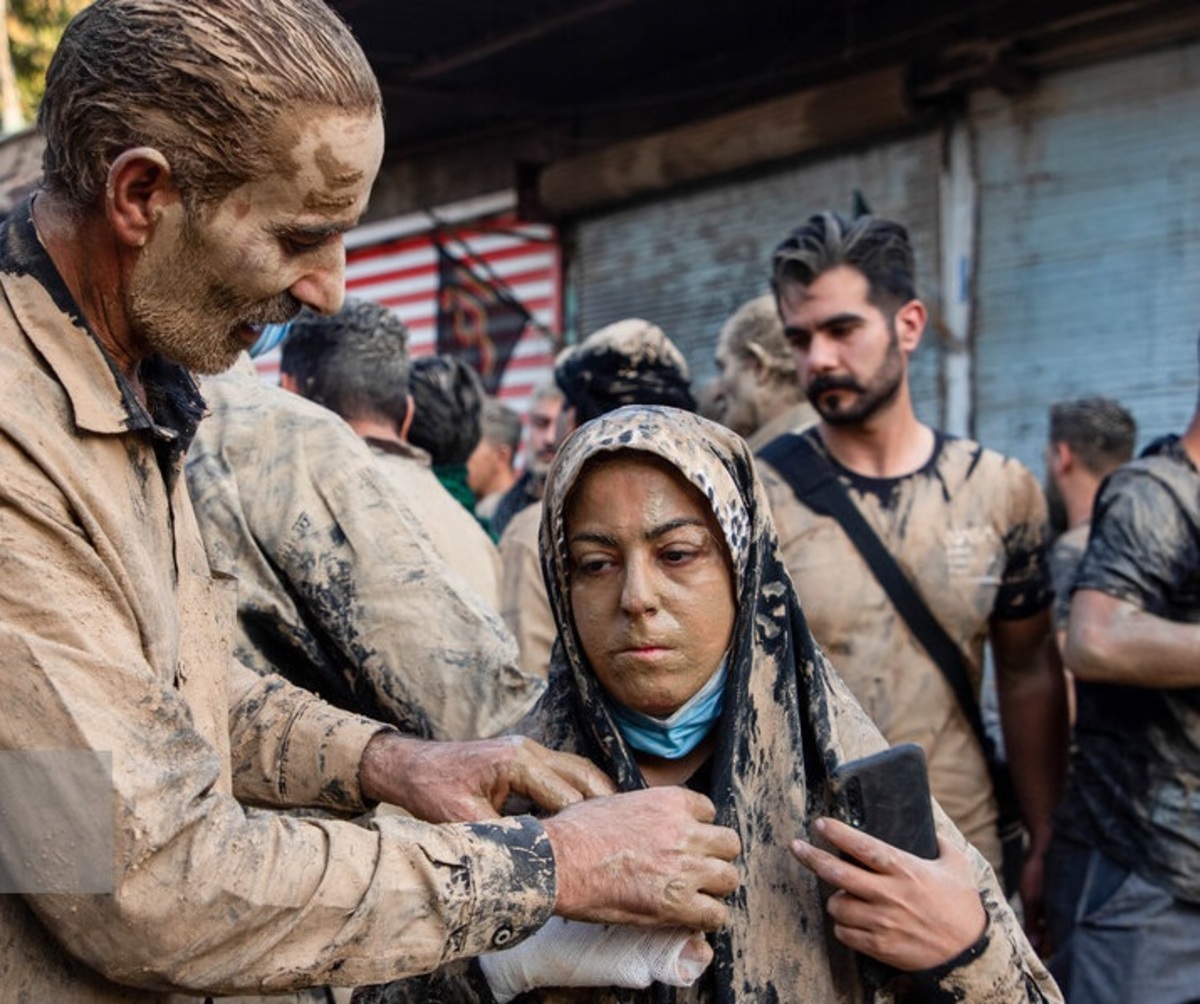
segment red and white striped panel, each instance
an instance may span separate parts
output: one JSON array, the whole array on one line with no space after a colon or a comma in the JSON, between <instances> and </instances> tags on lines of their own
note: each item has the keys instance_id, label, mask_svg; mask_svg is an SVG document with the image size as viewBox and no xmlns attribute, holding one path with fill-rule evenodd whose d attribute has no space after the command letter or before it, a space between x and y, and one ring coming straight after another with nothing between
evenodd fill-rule
<instances>
[{"instance_id":1,"label":"red and white striped panel","mask_svg":"<svg viewBox=\"0 0 1200 1004\"><path fill-rule=\"evenodd\" d=\"M486 220L454 225L443 239L449 252L460 259L470 254L487 262L489 270L474 266L482 278L498 277L542 326L554 333L562 331L561 256L556 230L549 225L518 223L511 213ZM380 303L394 310L409 328L412 357L436 352L436 310L438 278L436 249L429 232L355 247L347 252L347 295ZM500 398L524 417L532 389L551 377L555 348L554 343L531 326L515 349L501 381ZM278 349L255 360L257 370L264 379L278 381Z\"/></svg>"},{"instance_id":2,"label":"red and white striped panel","mask_svg":"<svg viewBox=\"0 0 1200 1004\"><path fill-rule=\"evenodd\" d=\"M455 239L446 239L445 247L460 260L470 254L487 262L489 269L475 268L482 278L498 277L543 327L553 332L561 331L561 256L554 229L545 225L517 224L510 217L454 228ZM348 254L347 294L380 303L394 310L409 328L411 353L415 357L436 352L437 259L435 245L427 233L359 249ZM555 348L551 339L530 327L515 348L501 381L499 397L523 415L532 389L551 376Z\"/></svg>"}]
</instances>

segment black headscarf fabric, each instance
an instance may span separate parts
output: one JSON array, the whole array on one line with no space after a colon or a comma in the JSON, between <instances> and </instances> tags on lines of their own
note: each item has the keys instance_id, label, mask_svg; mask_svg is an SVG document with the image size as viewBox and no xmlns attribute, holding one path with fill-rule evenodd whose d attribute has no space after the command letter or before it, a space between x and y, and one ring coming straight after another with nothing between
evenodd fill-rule
<instances>
[{"instance_id":1,"label":"black headscarf fabric","mask_svg":"<svg viewBox=\"0 0 1200 1004\"><path fill-rule=\"evenodd\" d=\"M576 422L581 424L628 404L664 405L690 411L696 411L696 403L690 390L690 375L686 360L677 348L656 325L639 318L618 322L596 331L577 346L561 355L555 366L555 379L568 404L576 409Z\"/></svg>"}]
</instances>

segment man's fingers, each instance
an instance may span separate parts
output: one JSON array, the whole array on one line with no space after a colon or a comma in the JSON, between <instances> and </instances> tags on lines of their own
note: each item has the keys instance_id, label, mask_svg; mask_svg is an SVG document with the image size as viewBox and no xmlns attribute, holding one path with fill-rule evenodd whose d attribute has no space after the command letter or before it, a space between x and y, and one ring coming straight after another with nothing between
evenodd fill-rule
<instances>
[{"instance_id":1,"label":"man's fingers","mask_svg":"<svg viewBox=\"0 0 1200 1004\"><path fill-rule=\"evenodd\" d=\"M551 768L570 785L576 793L584 799L603 797L616 793L616 787L612 780L589 760L583 757L567 753L551 752Z\"/></svg>"},{"instance_id":2,"label":"man's fingers","mask_svg":"<svg viewBox=\"0 0 1200 1004\"><path fill-rule=\"evenodd\" d=\"M505 792L510 789L530 799L542 808L553 812L587 799L609 795L616 791L613 783L592 762L573 754L552 751L526 738L514 737L509 741L510 747L504 772Z\"/></svg>"},{"instance_id":3,"label":"man's fingers","mask_svg":"<svg viewBox=\"0 0 1200 1004\"><path fill-rule=\"evenodd\" d=\"M730 919L729 910L725 903L718 899L698 892L686 907L680 911L682 918L682 925L704 931L716 931L726 926Z\"/></svg>"}]
</instances>

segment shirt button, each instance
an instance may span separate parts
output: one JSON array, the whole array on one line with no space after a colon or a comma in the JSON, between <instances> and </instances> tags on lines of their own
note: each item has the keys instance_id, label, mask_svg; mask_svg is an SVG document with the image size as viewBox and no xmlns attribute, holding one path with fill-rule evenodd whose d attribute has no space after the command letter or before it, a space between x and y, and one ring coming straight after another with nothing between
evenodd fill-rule
<instances>
[{"instance_id":1,"label":"shirt button","mask_svg":"<svg viewBox=\"0 0 1200 1004\"><path fill-rule=\"evenodd\" d=\"M514 930L509 926L505 925L498 929L493 936L492 943L495 948L502 948L511 942L514 938Z\"/></svg>"}]
</instances>

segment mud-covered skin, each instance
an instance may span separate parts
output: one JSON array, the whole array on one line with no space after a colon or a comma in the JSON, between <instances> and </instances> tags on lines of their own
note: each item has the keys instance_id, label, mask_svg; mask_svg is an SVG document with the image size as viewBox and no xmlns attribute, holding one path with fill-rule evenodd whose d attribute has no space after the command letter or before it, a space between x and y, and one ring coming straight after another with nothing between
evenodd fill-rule
<instances>
[{"instance_id":1,"label":"mud-covered skin","mask_svg":"<svg viewBox=\"0 0 1200 1004\"><path fill-rule=\"evenodd\" d=\"M1066 631L1068 622L1072 589L1076 572L1088 543L1090 523L1082 523L1066 531L1055 540L1048 553L1049 568L1055 595L1053 610L1055 631Z\"/></svg>"},{"instance_id":2,"label":"mud-covered skin","mask_svg":"<svg viewBox=\"0 0 1200 1004\"><path fill-rule=\"evenodd\" d=\"M439 553L424 528L440 505L456 516L455 503L418 460L374 454L347 425L323 408L236 370L203 382L212 413L202 424L187 458L187 479L211 565L238 579L237 657L258 673L277 672L344 708L379 718L412 735L441 739L468 739L495 735L518 720L538 697L543 683L518 669L515 647L497 613ZM480 562L485 576L492 544L466 511L461 515L486 551Z\"/></svg>"},{"instance_id":3,"label":"mud-covered skin","mask_svg":"<svg viewBox=\"0 0 1200 1004\"><path fill-rule=\"evenodd\" d=\"M0 409L0 640L4 653L4 712L0 716L0 750L98 750L112 754L113 895L0 895L0 995L7 1001L160 1002L168 992L210 994L282 991L306 985L378 982L520 938L545 921L554 900L552 853L539 823L525 817L500 824L433 826L392 817L367 828L336 820L298 819L244 806L305 804L359 811L358 761L379 724L337 711L278 678L258 677L232 659L233 582L210 574L180 467L190 432L188 400L199 400L189 377L166 364L142 367L150 410L144 409L93 338L37 241L26 202L0 227L0 368L7 382ZM69 804L62 806L62 830L72 832Z\"/></svg>"},{"instance_id":4,"label":"mud-covered skin","mask_svg":"<svg viewBox=\"0 0 1200 1004\"><path fill-rule=\"evenodd\" d=\"M1081 681L1077 681L1076 746L1067 794L1055 820L1056 830L1092 846L1187 902L1200 903L1200 688L1154 689ZM1183 623L1200 623L1200 474L1177 441L1156 456L1138 460L1114 472L1103 485L1093 513L1091 538L1075 580L1076 588L1100 591L1128 602L1160 618Z\"/></svg>"},{"instance_id":5,"label":"mud-covered skin","mask_svg":"<svg viewBox=\"0 0 1200 1004\"><path fill-rule=\"evenodd\" d=\"M962 650L976 693L981 685L984 649L991 619L1022 619L1047 608L1052 598L1045 556L1045 500L1039 484L1022 464L969 441L939 436L932 458L919 472L897 479L871 479L852 474L830 459L864 517L919 589L933 614ZM1000 861L995 804L982 751L948 683L909 628L836 520L814 513L798 501L789 485L766 463L759 464L782 546L782 554L813 632L860 703L891 743L918 742L926 751L933 794L966 835L996 868ZM804 433L812 444L827 455L815 430Z\"/></svg>"},{"instance_id":6,"label":"mud-covered skin","mask_svg":"<svg viewBox=\"0 0 1200 1004\"><path fill-rule=\"evenodd\" d=\"M766 500L745 443L732 432L692 415L667 409L630 406L583 426L562 448L550 476L541 538L550 598L561 630L546 695L520 729L550 746L586 755L614 778L622 790L642 789L646 783L607 711L601 690L585 659L571 617L563 507L587 460L601 452L633 448L669 460L710 502L733 556L739 612L733 633L725 707L707 791L718 808L717 822L736 828L744 848L737 862L743 883L731 899L732 924L713 938L716 959L697 986L684 990L549 990L527 995L527 1000L641 1004L711 1002L818 1004L896 1001L895 987L868 988L859 974L854 956L833 938L824 908L826 892L787 849L792 837L810 838L809 822L825 810L825 780L833 765L882 748L885 743L814 642L783 565ZM985 935L970 960L928 977L908 1000L989 1004L1062 1000L1054 985L1026 941L985 860L969 848L989 920ZM458 965L427 977L358 993L355 1004L420 1004L491 1001L484 982L468 966ZM938 829L962 848L967 843L936 805Z\"/></svg>"},{"instance_id":7,"label":"mud-covered skin","mask_svg":"<svg viewBox=\"0 0 1200 1004\"><path fill-rule=\"evenodd\" d=\"M746 440L751 451L756 452L779 436L789 432L798 432L813 425L819 419L816 411L807 400L802 400L789 408L756 430Z\"/></svg>"}]
</instances>

